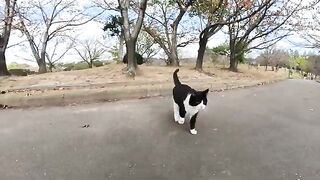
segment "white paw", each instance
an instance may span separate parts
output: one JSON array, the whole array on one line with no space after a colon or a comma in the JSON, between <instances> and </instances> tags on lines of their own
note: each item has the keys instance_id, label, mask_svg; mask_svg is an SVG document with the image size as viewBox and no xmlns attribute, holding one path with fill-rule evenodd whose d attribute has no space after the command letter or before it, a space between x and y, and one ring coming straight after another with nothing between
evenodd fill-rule
<instances>
[{"instance_id":1,"label":"white paw","mask_svg":"<svg viewBox=\"0 0 320 180\"><path fill-rule=\"evenodd\" d=\"M178 121L179 124L184 124L185 120L185 118L180 118Z\"/></svg>"},{"instance_id":2,"label":"white paw","mask_svg":"<svg viewBox=\"0 0 320 180\"><path fill-rule=\"evenodd\" d=\"M196 135L197 134L197 130L193 129L191 129L190 132L191 134Z\"/></svg>"},{"instance_id":3,"label":"white paw","mask_svg":"<svg viewBox=\"0 0 320 180\"><path fill-rule=\"evenodd\" d=\"M177 122L178 122L179 118L175 117L174 116L174 121Z\"/></svg>"}]
</instances>

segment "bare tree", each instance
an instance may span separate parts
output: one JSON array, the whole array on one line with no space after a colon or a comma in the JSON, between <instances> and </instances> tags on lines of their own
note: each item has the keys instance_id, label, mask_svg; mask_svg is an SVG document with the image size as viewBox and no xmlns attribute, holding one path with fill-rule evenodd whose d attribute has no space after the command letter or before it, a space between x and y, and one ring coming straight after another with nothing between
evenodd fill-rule
<instances>
[{"instance_id":1,"label":"bare tree","mask_svg":"<svg viewBox=\"0 0 320 180\"><path fill-rule=\"evenodd\" d=\"M27 2L29 4L21 4L18 9L20 23L19 28L26 36L29 42L30 47L34 57L36 60L39 67L39 73L43 73L47 72L46 63L46 53L49 42L56 37L60 36L64 36L68 33L72 32L73 28L87 23L102 13L101 11L96 14L88 16L88 12L90 8L84 8L78 6L78 1L74 0L53 0L55 1L48 0L44 1L38 0L31 0Z\"/></svg>"},{"instance_id":2,"label":"bare tree","mask_svg":"<svg viewBox=\"0 0 320 180\"><path fill-rule=\"evenodd\" d=\"M290 57L289 58L289 53L283 50L279 49L273 49L271 56L271 64L272 70L277 72L280 67L284 67L288 66L288 62Z\"/></svg>"},{"instance_id":3,"label":"bare tree","mask_svg":"<svg viewBox=\"0 0 320 180\"><path fill-rule=\"evenodd\" d=\"M193 10L195 14L196 14L200 17L201 21L200 22L202 27L202 25L203 21L207 21L204 23L206 24L204 28L202 28L199 36L199 46L196 64L196 70L201 71L202 71L203 61L204 56L205 54L207 43L210 37L214 35L216 33L222 28L223 24L216 24L217 21L221 21L221 18L222 20L224 15L223 12L224 12L228 2L223 0L215 1L204 0L202 1L197 1L194 6Z\"/></svg>"},{"instance_id":4,"label":"bare tree","mask_svg":"<svg viewBox=\"0 0 320 180\"><path fill-rule=\"evenodd\" d=\"M199 46L196 64L196 70L202 71L203 59L205 52L207 43L210 38L215 34L221 30L223 26L227 25L246 20L258 13L264 6L261 6L252 10L244 15L245 16L240 16L240 14L249 11L249 7L251 6L251 0L236 1L238 0L217 0L213 1L209 0L200 0L195 3L192 10L192 13L200 17L201 21L200 22L201 27L201 31L199 35ZM202 23L205 23L204 28Z\"/></svg>"},{"instance_id":5,"label":"bare tree","mask_svg":"<svg viewBox=\"0 0 320 180\"><path fill-rule=\"evenodd\" d=\"M264 52L259 55L259 57L257 57L258 61L260 65L264 65L265 67L265 71L269 70L268 69L268 66L271 64L273 56L272 55L274 50L274 46L269 46L271 47L267 47L264 51Z\"/></svg>"},{"instance_id":6,"label":"bare tree","mask_svg":"<svg viewBox=\"0 0 320 180\"><path fill-rule=\"evenodd\" d=\"M191 43L195 41L196 37L192 33L192 27L190 27L190 23L188 23L188 29L184 29L182 26L182 19L187 13L187 12L191 7L193 3L193 0L178 0L174 1L160 0L153 0L151 3L153 8L147 14L147 20L144 24L144 29L164 51L168 58L167 63L169 65L175 66L179 66L178 47L184 47ZM178 7L178 12L176 11Z\"/></svg>"},{"instance_id":7,"label":"bare tree","mask_svg":"<svg viewBox=\"0 0 320 180\"><path fill-rule=\"evenodd\" d=\"M89 68L92 68L94 63L94 61L99 60L101 57L107 50L100 42L96 41L84 40L86 41L80 42L82 41L78 42L78 46L77 46L74 48L77 53L81 58L82 60L88 64Z\"/></svg>"},{"instance_id":8,"label":"bare tree","mask_svg":"<svg viewBox=\"0 0 320 180\"><path fill-rule=\"evenodd\" d=\"M230 55L230 65L229 69L233 71L237 71L237 67L239 60L243 57L245 53L253 49L263 49L274 44L283 38L289 35L288 30L285 25L295 12L299 11L301 7L302 0L297 1L293 0L286 1L282 2L275 0L263 0L259 1L253 1L250 5L250 10L239 15L244 16L251 11L254 11L256 8L263 7L257 14L243 21L238 22L230 24L228 26L229 41L231 54ZM261 39L270 36L272 33L273 37L271 37L266 41L261 41Z\"/></svg>"},{"instance_id":9,"label":"bare tree","mask_svg":"<svg viewBox=\"0 0 320 180\"><path fill-rule=\"evenodd\" d=\"M137 39L141 29L147 5L147 0L140 0L140 2L138 6L138 16L136 21L134 25L130 25L129 14L130 2L132 1L126 0L118 0L118 3L121 14L123 21L122 29L123 29L128 57L127 71L129 76L134 77L136 74L137 64L137 60L135 56Z\"/></svg>"},{"instance_id":10,"label":"bare tree","mask_svg":"<svg viewBox=\"0 0 320 180\"><path fill-rule=\"evenodd\" d=\"M308 4L304 10L297 13L295 17L298 21L294 24L294 30L303 37L306 41L306 43L299 43L301 44L292 43L299 46L303 46L308 48L319 49L320 49L320 34L319 36L320 30L320 0L310 0ZM304 15L308 13L308 16Z\"/></svg>"},{"instance_id":11,"label":"bare tree","mask_svg":"<svg viewBox=\"0 0 320 180\"><path fill-rule=\"evenodd\" d=\"M61 38L61 37L59 38L55 38L55 43L52 48L48 47L50 48L46 51L46 62L50 72L52 72L53 68L55 68L55 65L71 50L74 46L74 40L70 39L70 42L67 43L65 38Z\"/></svg>"},{"instance_id":12,"label":"bare tree","mask_svg":"<svg viewBox=\"0 0 320 180\"><path fill-rule=\"evenodd\" d=\"M17 0L5 0L4 9L3 13L0 14L1 25L0 43L0 76L9 75L9 73L7 69L5 53L7 48L8 48L8 44L10 37L12 27L13 19L15 15L15 9Z\"/></svg>"}]
</instances>

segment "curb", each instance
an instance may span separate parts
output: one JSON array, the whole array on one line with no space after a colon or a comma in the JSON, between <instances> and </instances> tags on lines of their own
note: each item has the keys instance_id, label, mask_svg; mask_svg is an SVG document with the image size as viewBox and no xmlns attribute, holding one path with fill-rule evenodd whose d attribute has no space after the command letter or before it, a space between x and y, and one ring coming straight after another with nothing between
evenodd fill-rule
<instances>
[{"instance_id":1,"label":"curb","mask_svg":"<svg viewBox=\"0 0 320 180\"><path fill-rule=\"evenodd\" d=\"M19 93L14 95L6 94L0 95L0 105L16 108L24 108L46 106L62 106L80 104L94 103L101 102L111 102L120 100L131 99L143 99L153 97L162 96L166 96L170 95L174 85L160 84L150 86L146 85L148 87L133 86L115 87L111 88L89 89L77 89L58 91L49 91L43 94L27 96L23 93ZM216 84L212 83L206 84L193 83L189 84L196 89L200 89L209 88L211 92L218 92L222 91L242 88L246 88L264 85L279 82L285 79L279 79L279 80L252 82L245 84L240 85L238 84Z\"/></svg>"}]
</instances>

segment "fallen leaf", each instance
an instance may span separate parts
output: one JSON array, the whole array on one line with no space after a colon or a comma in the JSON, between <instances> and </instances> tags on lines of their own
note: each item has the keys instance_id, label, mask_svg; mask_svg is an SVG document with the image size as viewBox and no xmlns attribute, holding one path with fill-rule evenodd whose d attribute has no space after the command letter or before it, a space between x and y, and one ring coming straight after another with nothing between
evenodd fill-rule
<instances>
[{"instance_id":1,"label":"fallen leaf","mask_svg":"<svg viewBox=\"0 0 320 180\"><path fill-rule=\"evenodd\" d=\"M89 128L91 126L88 124L86 124L81 127L83 128Z\"/></svg>"},{"instance_id":2,"label":"fallen leaf","mask_svg":"<svg viewBox=\"0 0 320 180\"><path fill-rule=\"evenodd\" d=\"M12 108L12 107L4 104L0 104L0 108L3 109L7 109Z\"/></svg>"}]
</instances>

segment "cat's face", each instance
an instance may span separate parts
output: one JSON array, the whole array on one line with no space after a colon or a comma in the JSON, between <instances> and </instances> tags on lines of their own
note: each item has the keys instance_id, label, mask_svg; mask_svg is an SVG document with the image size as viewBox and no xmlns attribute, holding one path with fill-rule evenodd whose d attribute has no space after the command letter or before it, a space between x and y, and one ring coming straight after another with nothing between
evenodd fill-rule
<instances>
[{"instance_id":1,"label":"cat's face","mask_svg":"<svg viewBox=\"0 0 320 180\"><path fill-rule=\"evenodd\" d=\"M209 89L208 89L204 91L198 91L192 94L191 93L189 104L192 106L196 106L200 109L205 109L205 108L207 105L208 100L207 99L207 95L209 91Z\"/></svg>"}]
</instances>

